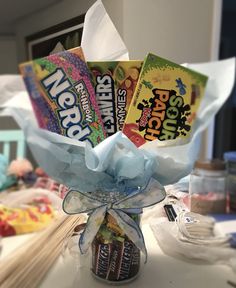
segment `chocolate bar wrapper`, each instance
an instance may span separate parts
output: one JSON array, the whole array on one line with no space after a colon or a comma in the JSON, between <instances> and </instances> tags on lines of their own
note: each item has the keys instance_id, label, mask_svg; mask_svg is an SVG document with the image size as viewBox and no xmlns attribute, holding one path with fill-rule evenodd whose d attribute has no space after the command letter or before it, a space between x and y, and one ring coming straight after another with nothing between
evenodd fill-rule
<instances>
[{"instance_id":1,"label":"chocolate bar wrapper","mask_svg":"<svg viewBox=\"0 0 236 288\"><path fill-rule=\"evenodd\" d=\"M158 139L160 141L176 139L178 137L185 138L190 137L193 124L202 98L204 94L205 87L207 82L207 77L199 73L159 57L150 53L147 56L143 64L139 79L126 119L123 131L137 147L142 145L149 141Z\"/></svg>"},{"instance_id":2,"label":"chocolate bar wrapper","mask_svg":"<svg viewBox=\"0 0 236 288\"><path fill-rule=\"evenodd\" d=\"M113 249L111 257L109 273L107 278L111 281L122 281L124 280L131 279L137 275L139 271L140 265L140 252L138 248L130 241L128 240L123 241L125 242L121 242L117 241L113 243Z\"/></svg>"},{"instance_id":3,"label":"chocolate bar wrapper","mask_svg":"<svg viewBox=\"0 0 236 288\"><path fill-rule=\"evenodd\" d=\"M136 87L142 65L142 61L98 61L96 62L89 62L87 63L90 70L92 72L97 101L105 128L107 135L110 136L117 132L122 130L127 113Z\"/></svg>"},{"instance_id":4,"label":"chocolate bar wrapper","mask_svg":"<svg viewBox=\"0 0 236 288\"><path fill-rule=\"evenodd\" d=\"M92 271L95 276L107 281L112 282L118 282L127 281L133 278L138 274L140 267L140 251L129 238L125 235L124 231L120 227L116 220L109 214L107 214L104 221L97 234L92 244ZM140 214L129 214L138 225L140 221Z\"/></svg>"},{"instance_id":5,"label":"chocolate bar wrapper","mask_svg":"<svg viewBox=\"0 0 236 288\"><path fill-rule=\"evenodd\" d=\"M110 260L112 251L112 245L111 243L107 244L101 242L97 239L95 239L92 244L92 272L97 276L101 278L106 279L108 274L110 264Z\"/></svg>"},{"instance_id":6,"label":"chocolate bar wrapper","mask_svg":"<svg viewBox=\"0 0 236 288\"><path fill-rule=\"evenodd\" d=\"M70 50L61 52L28 62L20 65L19 68L30 96L31 101L38 123L39 127L72 138L85 142L92 146L94 146L105 139L105 132L96 99L94 89L92 85L90 74L84 59L83 52L80 46Z\"/></svg>"},{"instance_id":7,"label":"chocolate bar wrapper","mask_svg":"<svg viewBox=\"0 0 236 288\"><path fill-rule=\"evenodd\" d=\"M92 272L98 277L108 281L112 281L116 282L123 281L134 278L138 274L140 267L140 252L138 248L129 240L119 241L114 240L110 243L105 244L105 243L97 238L96 237L92 244Z\"/></svg>"}]
</instances>

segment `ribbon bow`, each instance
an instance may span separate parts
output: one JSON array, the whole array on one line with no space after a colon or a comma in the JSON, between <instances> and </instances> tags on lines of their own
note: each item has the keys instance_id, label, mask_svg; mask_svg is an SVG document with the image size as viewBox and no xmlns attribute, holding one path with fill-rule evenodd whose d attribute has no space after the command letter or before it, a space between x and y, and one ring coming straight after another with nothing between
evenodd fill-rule
<instances>
[{"instance_id":1,"label":"ribbon bow","mask_svg":"<svg viewBox=\"0 0 236 288\"><path fill-rule=\"evenodd\" d=\"M166 194L163 186L158 181L151 179L145 188L138 188L128 195L124 195L123 193L113 192L95 193L83 193L78 191L72 190L69 191L63 201L63 210L68 214L90 213L90 215L85 228L79 240L79 245L81 253L86 253L97 233L105 217L106 213L108 213L115 218L118 224L132 242L144 253L146 263L147 256L147 252L142 232L139 226L132 218L127 215L126 210L129 209L141 209L155 204L163 200Z\"/></svg>"}]
</instances>

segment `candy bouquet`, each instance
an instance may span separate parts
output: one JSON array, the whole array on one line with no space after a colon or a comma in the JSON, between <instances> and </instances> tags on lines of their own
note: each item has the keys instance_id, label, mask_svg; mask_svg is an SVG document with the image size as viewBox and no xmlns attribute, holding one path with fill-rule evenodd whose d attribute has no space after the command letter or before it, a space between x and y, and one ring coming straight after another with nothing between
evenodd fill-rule
<instances>
[{"instance_id":1,"label":"candy bouquet","mask_svg":"<svg viewBox=\"0 0 236 288\"><path fill-rule=\"evenodd\" d=\"M24 131L30 148L36 160L49 176L70 188L63 201L63 210L69 214L88 213L87 224L79 240L78 249L84 254L92 247L92 271L95 276L106 281L119 282L132 280L138 275L140 263L140 252L147 261L147 253L143 236L140 226L140 216L144 208L156 204L165 198L165 185L174 183L189 173L198 154L200 134L230 94L233 85L235 64L233 59L213 63L186 65L182 66L150 53L140 61L129 61L126 48L100 1L97 1L86 14L81 47L55 54L20 65L20 70L29 94L21 92L5 104L5 113L11 113ZM98 39L103 39L99 48L95 43Z\"/></svg>"}]
</instances>

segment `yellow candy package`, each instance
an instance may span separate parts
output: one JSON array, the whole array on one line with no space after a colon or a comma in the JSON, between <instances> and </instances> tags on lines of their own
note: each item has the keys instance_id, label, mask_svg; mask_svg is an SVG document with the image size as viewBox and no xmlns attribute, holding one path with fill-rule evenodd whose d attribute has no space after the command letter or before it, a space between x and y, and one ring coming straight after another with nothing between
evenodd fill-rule
<instances>
[{"instance_id":1,"label":"yellow candy package","mask_svg":"<svg viewBox=\"0 0 236 288\"><path fill-rule=\"evenodd\" d=\"M5 237L15 235L23 234L38 231L44 228L53 220L55 216L54 211L51 205L52 204L42 203L34 205L29 205L24 208L12 208L4 205L0 205L0 236Z\"/></svg>"}]
</instances>

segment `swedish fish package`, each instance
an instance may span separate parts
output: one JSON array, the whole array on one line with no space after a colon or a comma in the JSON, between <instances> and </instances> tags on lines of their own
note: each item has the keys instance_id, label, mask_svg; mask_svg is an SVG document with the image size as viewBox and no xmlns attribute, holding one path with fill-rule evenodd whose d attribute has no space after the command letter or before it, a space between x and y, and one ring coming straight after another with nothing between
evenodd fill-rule
<instances>
[{"instance_id":1,"label":"swedish fish package","mask_svg":"<svg viewBox=\"0 0 236 288\"><path fill-rule=\"evenodd\" d=\"M105 139L105 132L97 103L96 102L95 94L89 71L85 62L82 48L78 47L70 50L61 52L42 58L34 60L30 62L24 63L19 66L20 71L23 76L26 87L29 93L32 105L40 128L46 129L59 134L82 141L86 142L92 146L94 146Z\"/></svg>"},{"instance_id":2,"label":"swedish fish package","mask_svg":"<svg viewBox=\"0 0 236 288\"><path fill-rule=\"evenodd\" d=\"M191 132L191 128L194 122L199 105L204 94L205 87L207 82L207 77L199 73L159 57L150 53L147 56L143 64L139 79L126 119L123 131L130 139L138 147L147 142L157 139L161 141L174 139L178 137L189 137Z\"/></svg>"}]
</instances>

